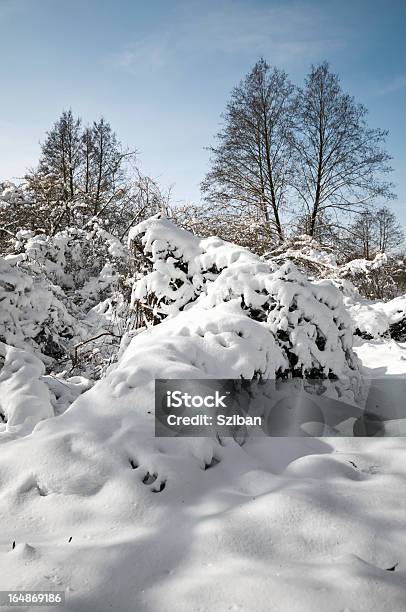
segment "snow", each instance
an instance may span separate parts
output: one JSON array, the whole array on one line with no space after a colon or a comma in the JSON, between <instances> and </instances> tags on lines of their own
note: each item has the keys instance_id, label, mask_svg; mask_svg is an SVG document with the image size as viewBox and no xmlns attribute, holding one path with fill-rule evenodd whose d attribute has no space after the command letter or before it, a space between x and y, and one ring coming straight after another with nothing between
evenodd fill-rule
<instances>
[{"instance_id":1,"label":"snow","mask_svg":"<svg viewBox=\"0 0 406 612\"><path fill-rule=\"evenodd\" d=\"M24 435L32 432L36 424L42 420L54 415L47 386L40 378L44 373L44 363L31 353L0 343L0 358L4 358L4 364L0 374L0 412L2 423L0 421L0 440L4 442L4 435L8 440L14 434Z\"/></svg>"},{"instance_id":2,"label":"snow","mask_svg":"<svg viewBox=\"0 0 406 612\"><path fill-rule=\"evenodd\" d=\"M339 378L356 378L357 362L351 350L352 339L351 322L345 310L341 292L330 283L323 281L311 282L289 261L279 266L265 262L245 249L214 237L202 239L175 227L170 221L158 215L131 229L129 237L129 248L141 244L148 266L146 272L135 284L133 291L133 303L144 303L149 299L148 308L152 307L155 316L161 320L176 317L178 326L184 323L179 314L191 312L200 320L206 319L209 310L233 301L246 317L260 324L258 333L268 332L272 334L282 358L276 360L280 368L273 370L265 364L258 370L250 370L258 375L272 378L293 373L298 376L314 372L321 378L333 375ZM214 316L222 326L223 313L219 310ZM249 361L255 365L255 352L247 354Z\"/></svg>"},{"instance_id":3,"label":"snow","mask_svg":"<svg viewBox=\"0 0 406 612\"><path fill-rule=\"evenodd\" d=\"M19 262L14 259L5 259L0 257L0 302L2 306L0 314L0 339L6 343L24 349L29 347L39 353L46 360L46 354L52 352L61 356L61 352L68 346L67 338L81 337L85 333L81 325L68 311L65 305L61 300L61 292L44 278L40 276L33 276L19 266Z\"/></svg>"},{"instance_id":4,"label":"snow","mask_svg":"<svg viewBox=\"0 0 406 612\"><path fill-rule=\"evenodd\" d=\"M56 269L40 258L41 270L32 270L23 257L1 261L3 340L0 359L4 364L0 374L0 492L0 590L59 589L66 593L66 612L140 611L145 612L222 612L226 610L313 612L317 610L403 611L406 594L406 538L404 526L406 490L406 438L286 438L248 437L241 445L231 438L154 438L154 378L270 378L312 374L314 367L341 394L345 390L354 402L360 381L385 377L390 382L406 381L406 345L379 335L368 341L352 335L357 317L369 322L367 312L384 313L386 322L403 320L404 299L383 303L360 302L348 281L308 280L291 261L270 262L216 238L198 239L157 217L133 229L129 247L142 249L147 267L134 283L133 303L150 299L160 322L146 320L146 328L127 331L124 295L115 289L114 262L107 260L94 272L73 267L70 273L81 290L73 323L93 332L110 325L124 333L118 359L94 386L84 377L46 371L44 358L35 341L53 303L58 302L63 322L65 302L73 309L66 283L66 261ZM63 287L50 283L57 269Z\"/></svg>"},{"instance_id":5,"label":"snow","mask_svg":"<svg viewBox=\"0 0 406 612\"><path fill-rule=\"evenodd\" d=\"M383 266L387 263L388 259L387 255L384 253L378 253L372 261L364 259L356 259L349 262L341 267L341 274L344 278L347 274L353 276L360 273L367 274L371 271L379 268Z\"/></svg>"},{"instance_id":6,"label":"snow","mask_svg":"<svg viewBox=\"0 0 406 612\"><path fill-rule=\"evenodd\" d=\"M0 459L2 535L0 588L57 588L66 591L66 610L181 610L293 610L302 611L350 609L380 611L389 604L392 611L404 610L406 556L403 502L406 492L405 439L294 438L290 439L249 438L242 448L230 438L222 442L208 439L154 439L153 433L152 375L162 375L165 364L172 364L167 376L194 375L191 363L200 354L187 352L191 345L177 345L171 331L175 322L170 320L134 339L119 365L60 416L39 423L32 435L3 445ZM405 376L405 345L363 342L357 349L365 368L389 367L387 373ZM235 373L234 354L222 360L224 370L217 372L212 363L207 374ZM238 323L239 314L227 303L230 326ZM158 341L167 337L166 348ZM395 572L386 571L398 563Z\"/></svg>"},{"instance_id":7,"label":"snow","mask_svg":"<svg viewBox=\"0 0 406 612\"><path fill-rule=\"evenodd\" d=\"M390 321L385 311L385 305L381 302L374 303L360 296L356 300L344 298L349 313L353 322L353 326L354 332L358 331L362 334L367 334L373 338L377 338L388 335Z\"/></svg>"},{"instance_id":8,"label":"snow","mask_svg":"<svg viewBox=\"0 0 406 612\"><path fill-rule=\"evenodd\" d=\"M79 355L82 370L73 373L99 378L114 357L114 336L120 336L132 322L128 302L124 297L126 278L122 273L128 265L128 251L120 241L109 233L94 220L87 229L68 228L52 236L22 230L18 232L15 247L16 253L10 253L0 260L0 301L2 305L0 316L0 340L19 348L34 351L46 365L48 375L55 368L58 373L71 367L78 369L71 359L77 345L95 337L104 339L86 345L87 368L84 367L83 350Z\"/></svg>"},{"instance_id":9,"label":"snow","mask_svg":"<svg viewBox=\"0 0 406 612\"><path fill-rule=\"evenodd\" d=\"M393 299L387 302L382 303L381 307L383 311L387 316L390 324L395 324L402 320L406 315L406 296L404 295Z\"/></svg>"},{"instance_id":10,"label":"snow","mask_svg":"<svg viewBox=\"0 0 406 612\"><path fill-rule=\"evenodd\" d=\"M362 334L366 334L372 338L389 337L391 334L391 326L402 322L406 317L406 296L400 296L386 302L369 300L356 293L355 295L348 295L344 297L344 303L353 323L353 331Z\"/></svg>"},{"instance_id":11,"label":"snow","mask_svg":"<svg viewBox=\"0 0 406 612\"><path fill-rule=\"evenodd\" d=\"M388 376L404 376L406 368L406 360L405 343L399 343L393 340L384 341L380 340L374 340L367 342L360 342L354 349L363 362L368 364L368 368L363 371L363 376L367 375L372 378L378 378Z\"/></svg>"},{"instance_id":12,"label":"snow","mask_svg":"<svg viewBox=\"0 0 406 612\"><path fill-rule=\"evenodd\" d=\"M280 264L287 260L293 261L301 270L313 274L321 274L326 275L332 272L336 273L338 265L335 256L331 251L322 246L314 239L307 235L300 235L284 242L269 252L264 255L264 259L274 261Z\"/></svg>"},{"instance_id":13,"label":"snow","mask_svg":"<svg viewBox=\"0 0 406 612\"><path fill-rule=\"evenodd\" d=\"M77 397L91 386L88 380L82 376L66 377L62 374L56 375L45 375L45 367L43 362L31 352L13 347L0 342L0 363L2 367L0 374L0 443L22 436L30 434L39 422L64 412Z\"/></svg>"}]
</instances>

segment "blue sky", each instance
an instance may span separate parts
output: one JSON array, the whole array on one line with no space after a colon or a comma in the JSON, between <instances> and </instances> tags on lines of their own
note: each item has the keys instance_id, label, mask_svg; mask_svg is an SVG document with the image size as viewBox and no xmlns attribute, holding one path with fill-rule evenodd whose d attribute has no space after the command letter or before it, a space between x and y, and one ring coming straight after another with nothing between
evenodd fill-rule
<instances>
[{"instance_id":1,"label":"blue sky","mask_svg":"<svg viewBox=\"0 0 406 612\"><path fill-rule=\"evenodd\" d=\"M112 125L122 142L138 149L143 169L168 186L173 184L175 200L199 200L199 184L208 167L208 153L203 148L211 143L230 91L260 56L287 71L295 82L301 83L310 64L327 59L340 75L343 87L370 109L370 125L389 129L388 149L394 157L392 164L398 200L392 205L406 227L406 38L404 34L406 19L406 3L402 0L313 0L276 2L272 0L152 0L148 2L135 0L0 0L0 178L18 177L38 159L40 139L63 109L70 107L87 122L103 114Z\"/></svg>"}]
</instances>

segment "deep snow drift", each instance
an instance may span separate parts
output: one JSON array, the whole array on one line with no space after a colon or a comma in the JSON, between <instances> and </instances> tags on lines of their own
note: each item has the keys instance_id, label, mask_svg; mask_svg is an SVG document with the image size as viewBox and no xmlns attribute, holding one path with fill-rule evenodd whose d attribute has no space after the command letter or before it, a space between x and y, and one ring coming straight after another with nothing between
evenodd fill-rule
<instances>
[{"instance_id":1,"label":"deep snow drift","mask_svg":"<svg viewBox=\"0 0 406 612\"><path fill-rule=\"evenodd\" d=\"M242 446L232 439L154 439L153 378L247 378L298 375L324 377L336 393L356 400L361 376L406 377L406 346L381 337L366 341L352 335L353 324L341 290L331 281L310 281L290 263L279 265L266 262L240 248L215 239L200 240L178 231L165 220L154 219L132 231L131 242L141 245L147 268L135 284L133 301L145 305L145 318L157 324L124 339L120 359L93 388L82 393L81 380L70 381L70 394L82 394L67 408L56 409L57 394L43 371L38 354L1 345L0 355L5 363L0 376L1 410L5 416L0 435L0 514L1 518L0 589L57 589L66 591L66 611L222 611L226 610L281 611L404 610L406 554L404 527L406 490L405 443L403 438L370 439L310 438L293 439L248 438Z\"/></svg>"}]
</instances>

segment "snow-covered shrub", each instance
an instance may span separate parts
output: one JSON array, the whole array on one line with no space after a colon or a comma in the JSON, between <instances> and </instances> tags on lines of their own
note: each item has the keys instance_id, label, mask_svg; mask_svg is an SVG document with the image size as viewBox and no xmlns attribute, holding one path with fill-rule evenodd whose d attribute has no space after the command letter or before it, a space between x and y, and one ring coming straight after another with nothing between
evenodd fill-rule
<instances>
[{"instance_id":1,"label":"snow-covered shrub","mask_svg":"<svg viewBox=\"0 0 406 612\"><path fill-rule=\"evenodd\" d=\"M35 208L32 201L27 192L25 184L17 185L9 181L0 182L0 253L12 252L13 248L13 244L15 233L19 227L23 227L30 228L34 226L32 222L35 217Z\"/></svg>"},{"instance_id":2,"label":"snow-covered shrub","mask_svg":"<svg viewBox=\"0 0 406 612\"><path fill-rule=\"evenodd\" d=\"M365 339L391 338L402 342L406 340L406 296L404 295L385 302L380 300L371 300L361 296L357 289L349 280L337 278L328 281L341 290L345 307L348 312L352 322L353 333Z\"/></svg>"},{"instance_id":3,"label":"snow-covered shrub","mask_svg":"<svg viewBox=\"0 0 406 612\"><path fill-rule=\"evenodd\" d=\"M91 377L98 377L117 354L120 336L126 331L131 318L128 312L131 288L131 283L126 287L126 277L129 273L128 251L119 241L105 230L99 223L94 222L87 230L69 228L53 236L27 231L18 231L14 255L8 255L0 263L0 298L3 298L0 319L0 339L19 348L29 348L40 354L49 368L55 367L59 370L64 367L73 365L77 374L84 372Z\"/></svg>"},{"instance_id":4,"label":"snow-covered shrub","mask_svg":"<svg viewBox=\"0 0 406 612\"><path fill-rule=\"evenodd\" d=\"M343 294L344 305L351 318L353 333L366 339L391 337L398 340L406 339L406 314L402 308L405 296L397 298L400 290L405 290L405 271L402 260L380 253L372 260L361 259L353 260L343 265L338 265L334 255L323 248L314 240L308 236L299 236L284 243L264 256L265 261L280 264L287 260L293 261L304 274L311 278L327 280ZM397 308L396 303L401 309L394 318L391 313L392 308ZM393 306L388 302L383 302L389 298L395 298Z\"/></svg>"},{"instance_id":5,"label":"snow-covered shrub","mask_svg":"<svg viewBox=\"0 0 406 612\"><path fill-rule=\"evenodd\" d=\"M86 230L73 227L64 230L52 236L26 231L18 231L15 246L15 252L24 254L27 267L34 273L43 273L49 281L60 286L65 292L75 292L72 298L75 303L88 307L93 306L106 296L113 286L118 287L121 273L128 269L128 258L126 249L119 240L107 232L99 222L93 222Z\"/></svg>"},{"instance_id":6,"label":"snow-covered shrub","mask_svg":"<svg viewBox=\"0 0 406 612\"><path fill-rule=\"evenodd\" d=\"M293 261L300 270L309 277L319 279L325 278L346 280L352 283L357 291L362 297L370 299L392 299L406 292L406 267L402 258L382 253L378 253L373 260L361 259L352 260L344 264L338 262L332 249L321 245L310 236L304 235L289 239L264 255L264 260L273 261L280 264L285 260Z\"/></svg>"},{"instance_id":7,"label":"snow-covered shrub","mask_svg":"<svg viewBox=\"0 0 406 612\"><path fill-rule=\"evenodd\" d=\"M0 342L0 357L4 363L0 371L0 393L2 398L0 412L0 440L6 433L7 437L17 433L30 433L36 424L41 420L54 416L47 385L39 379L45 370L43 362L30 352L13 347Z\"/></svg>"},{"instance_id":8,"label":"snow-covered shrub","mask_svg":"<svg viewBox=\"0 0 406 612\"><path fill-rule=\"evenodd\" d=\"M258 257L242 247L224 241L216 237L202 238L194 236L189 232L176 226L166 218L156 215L131 229L129 235L129 243L139 257L143 256L144 264L143 272L133 288L132 303L140 302L150 310L152 320L157 323L169 315L174 315L195 301L205 289L206 283L214 281L222 270L239 259L249 262L258 261Z\"/></svg>"},{"instance_id":9,"label":"snow-covered shrub","mask_svg":"<svg viewBox=\"0 0 406 612\"><path fill-rule=\"evenodd\" d=\"M406 295L403 295L383 304L382 308L388 318L389 326L389 334L392 339L402 342L406 342Z\"/></svg>"},{"instance_id":10,"label":"snow-covered shrub","mask_svg":"<svg viewBox=\"0 0 406 612\"><path fill-rule=\"evenodd\" d=\"M286 261L293 261L299 270L308 276L319 278L329 276L337 267L337 262L332 250L324 246L323 247L314 239L307 235L300 235L288 239L284 242L264 255L264 259L273 261L280 264Z\"/></svg>"},{"instance_id":11,"label":"snow-covered shrub","mask_svg":"<svg viewBox=\"0 0 406 612\"><path fill-rule=\"evenodd\" d=\"M0 215L9 211L10 206L18 207L22 208L26 204L27 200L26 192L23 186L17 185L9 181L2 181L0 184ZM10 221L10 215L8 220Z\"/></svg>"},{"instance_id":12,"label":"snow-covered shrub","mask_svg":"<svg viewBox=\"0 0 406 612\"><path fill-rule=\"evenodd\" d=\"M43 275L32 275L18 265L19 259L11 257L6 259L0 257L0 339L6 343L22 349L27 348L41 353L47 362L53 359L61 359L67 355L72 342L81 340L87 334L84 326L73 316L69 313L64 303L59 298L61 293L49 283Z\"/></svg>"},{"instance_id":13,"label":"snow-covered shrub","mask_svg":"<svg viewBox=\"0 0 406 612\"><path fill-rule=\"evenodd\" d=\"M218 309L219 316L224 316L224 303L232 302L236 308L249 319L257 323L265 336L270 334L281 356L275 371L266 366L254 375L271 377L302 376L316 378L333 378L350 377L357 373L357 361L352 351L352 335L351 322L345 310L341 292L327 281L309 282L290 261L279 266L271 262L265 262L245 249L213 237L202 239L176 227L166 219L156 216L136 226L130 233L129 241L138 251L143 248L147 268L144 276L136 281L133 293L133 304L147 305L146 318L151 311L150 322L157 323L168 317L181 321L179 313L185 311L200 322L207 316L210 309ZM218 330L230 324L219 319L216 323Z\"/></svg>"},{"instance_id":14,"label":"snow-covered shrub","mask_svg":"<svg viewBox=\"0 0 406 612\"><path fill-rule=\"evenodd\" d=\"M225 207L203 203L198 205L174 206L169 212L169 218L179 227L202 237L216 236L244 247L257 254L262 255L275 245L276 239L274 234L264 222L259 219L257 210L245 210L233 211Z\"/></svg>"},{"instance_id":15,"label":"snow-covered shrub","mask_svg":"<svg viewBox=\"0 0 406 612\"><path fill-rule=\"evenodd\" d=\"M359 259L353 260L340 267L339 272L339 277L351 280L358 289L362 296L371 299L387 300L396 297L405 292L406 288L406 269L403 261L383 253L378 253L373 260Z\"/></svg>"},{"instance_id":16,"label":"snow-covered shrub","mask_svg":"<svg viewBox=\"0 0 406 612\"><path fill-rule=\"evenodd\" d=\"M375 303L360 296L356 301L345 297L344 302L351 318L353 325L353 333L358 336L364 339L383 338L389 337L390 333L389 330L390 322L383 308L384 303L380 302Z\"/></svg>"}]
</instances>

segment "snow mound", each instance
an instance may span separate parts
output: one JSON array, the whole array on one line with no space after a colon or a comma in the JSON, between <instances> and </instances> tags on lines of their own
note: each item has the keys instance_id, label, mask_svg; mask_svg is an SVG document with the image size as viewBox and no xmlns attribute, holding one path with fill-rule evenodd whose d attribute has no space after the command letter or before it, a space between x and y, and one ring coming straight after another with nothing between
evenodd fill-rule
<instances>
[{"instance_id":1,"label":"snow mound","mask_svg":"<svg viewBox=\"0 0 406 612\"><path fill-rule=\"evenodd\" d=\"M385 304L381 302L374 303L362 297L355 301L345 299L347 308L353 322L353 328L354 334L358 335L366 339L385 337L389 335L390 320L385 311Z\"/></svg>"},{"instance_id":2,"label":"snow mound","mask_svg":"<svg viewBox=\"0 0 406 612\"><path fill-rule=\"evenodd\" d=\"M31 433L36 424L40 421L52 417L54 413L48 388L46 384L40 380L45 370L43 362L31 353L12 347L0 342L0 361L3 361L3 366L0 372L0 442L9 439L16 435L24 435Z\"/></svg>"},{"instance_id":3,"label":"snow mound","mask_svg":"<svg viewBox=\"0 0 406 612\"><path fill-rule=\"evenodd\" d=\"M404 543L398 534L404 510L398 498L406 493L403 457L405 445L401 438L370 440L249 438L243 447L232 440L154 438L153 402L153 377L232 376L249 367L249 360L269 351L275 360L283 357L270 331L264 332L264 324L248 317L238 301L232 299L211 307L196 306L136 335L117 366L59 417L40 422L30 436L4 444L0 458L0 515L5 516L0 553L0 588L46 589L56 585L66 593L66 610L126 611L130 609L153 611L225 610L231 606L246 610L267 610L273 600L276 612L348 609L357 605L378 612L389 601L396 612L404 610L405 585L402 567L406 561ZM342 589L343 584L355 585L356 589ZM385 571L399 564L399 571Z\"/></svg>"},{"instance_id":4,"label":"snow mound","mask_svg":"<svg viewBox=\"0 0 406 612\"><path fill-rule=\"evenodd\" d=\"M204 378L241 378L250 379L260 376L266 378L275 378L275 373L287 367L286 357L267 326L247 317L238 300L232 300L210 309L196 307L145 331L132 340L120 363L120 369L109 378L117 396L157 378L191 379Z\"/></svg>"},{"instance_id":5,"label":"snow mound","mask_svg":"<svg viewBox=\"0 0 406 612\"><path fill-rule=\"evenodd\" d=\"M353 333L366 339L390 338L402 342L406 341L406 296L404 295L385 302L376 300L369 300L363 297L357 292L344 291L344 303L352 322Z\"/></svg>"},{"instance_id":6,"label":"snow mound","mask_svg":"<svg viewBox=\"0 0 406 612\"><path fill-rule=\"evenodd\" d=\"M89 389L90 383L86 378L78 376L65 378L63 374L55 375L45 375L45 367L43 361L29 351L16 348L0 342L0 442L5 442L13 439L31 434L35 427L39 422L63 413L83 392Z\"/></svg>"}]
</instances>

